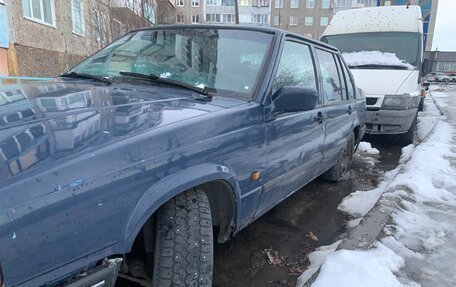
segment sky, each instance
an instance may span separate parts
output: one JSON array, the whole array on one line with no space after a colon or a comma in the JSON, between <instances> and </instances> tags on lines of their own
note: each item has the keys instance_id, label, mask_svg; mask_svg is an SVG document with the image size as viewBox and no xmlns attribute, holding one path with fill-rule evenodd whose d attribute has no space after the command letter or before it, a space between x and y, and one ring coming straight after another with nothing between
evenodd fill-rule
<instances>
[{"instance_id":1,"label":"sky","mask_svg":"<svg viewBox=\"0 0 456 287\"><path fill-rule=\"evenodd\" d=\"M432 47L432 50L436 50L437 47L439 51L456 51L456 0L439 0L437 13L436 22Z\"/></svg>"}]
</instances>

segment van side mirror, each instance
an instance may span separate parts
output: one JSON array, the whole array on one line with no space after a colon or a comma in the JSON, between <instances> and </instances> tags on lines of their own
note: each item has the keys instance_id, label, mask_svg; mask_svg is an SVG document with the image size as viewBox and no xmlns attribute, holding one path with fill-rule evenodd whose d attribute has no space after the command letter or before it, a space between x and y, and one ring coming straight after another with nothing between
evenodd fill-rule
<instances>
[{"instance_id":1,"label":"van side mirror","mask_svg":"<svg viewBox=\"0 0 456 287\"><path fill-rule=\"evenodd\" d=\"M427 75L431 70L430 64L431 64L430 60L428 59L424 59L422 65L421 69L422 75Z\"/></svg>"},{"instance_id":2,"label":"van side mirror","mask_svg":"<svg viewBox=\"0 0 456 287\"><path fill-rule=\"evenodd\" d=\"M303 111L315 109L317 105L318 99L318 92L315 88L296 86L284 86L274 93L272 100L275 106L274 111L276 113L282 113Z\"/></svg>"}]
</instances>

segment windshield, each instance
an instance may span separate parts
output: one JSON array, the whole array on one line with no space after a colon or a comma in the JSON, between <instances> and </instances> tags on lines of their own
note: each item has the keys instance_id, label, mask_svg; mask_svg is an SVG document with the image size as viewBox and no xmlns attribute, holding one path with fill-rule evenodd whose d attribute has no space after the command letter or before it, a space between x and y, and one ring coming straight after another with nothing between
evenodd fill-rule
<instances>
[{"instance_id":1,"label":"windshield","mask_svg":"<svg viewBox=\"0 0 456 287\"><path fill-rule=\"evenodd\" d=\"M206 28L183 28L181 29L147 30L131 33L118 40L89 58L74 68L70 72L80 73L103 76L108 75L116 79L132 79L128 76L119 74L119 72L131 72L145 74L151 74L215 91L235 93L242 96L249 97L254 89L273 35L261 32L243 30Z\"/></svg>"},{"instance_id":2,"label":"windshield","mask_svg":"<svg viewBox=\"0 0 456 287\"><path fill-rule=\"evenodd\" d=\"M420 37L422 37L420 33L400 32L376 32L372 33L359 33L323 36L322 41L338 48L349 66L372 65L380 65L410 69L418 69L421 63L421 45Z\"/></svg>"}]
</instances>

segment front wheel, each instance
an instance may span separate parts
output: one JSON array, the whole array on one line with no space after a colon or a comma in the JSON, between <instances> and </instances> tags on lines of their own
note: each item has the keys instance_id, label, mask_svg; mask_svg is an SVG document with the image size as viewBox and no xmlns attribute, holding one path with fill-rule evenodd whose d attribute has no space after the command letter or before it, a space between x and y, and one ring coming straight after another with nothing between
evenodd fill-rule
<instances>
[{"instance_id":1,"label":"front wheel","mask_svg":"<svg viewBox=\"0 0 456 287\"><path fill-rule=\"evenodd\" d=\"M211 212L209 202L205 193L198 189L192 189L177 196L166 203L159 209L157 217L156 236L153 281L153 287L170 286L176 287L193 286L208 287L212 286L213 259L213 240Z\"/></svg>"},{"instance_id":2,"label":"front wheel","mask_svg":"<svg viewBox=\"0 0 456 287\"><path fill-rule=\"evenodd\" d=\"M343 181L348 179L350 175L350 170L353 159L354 152L355 148L355 137L352 132L348 140L345 148L342 154L339 158L334 166L324 173L322 177L326 180L330 181L335 182Z\"/></svg>"},{"instance_id":3,"label":"front wheel","mask_svg":"<svg viewBox=\"0 0 456 287\"><path fill-rule=\"evenodd\" d=\"M415 132L417 124L417 117L416 115L408 131L404 134L400 135L400 141L403 146L406 146L413 143L414 142Z\"/></svg>"}]
</instances>

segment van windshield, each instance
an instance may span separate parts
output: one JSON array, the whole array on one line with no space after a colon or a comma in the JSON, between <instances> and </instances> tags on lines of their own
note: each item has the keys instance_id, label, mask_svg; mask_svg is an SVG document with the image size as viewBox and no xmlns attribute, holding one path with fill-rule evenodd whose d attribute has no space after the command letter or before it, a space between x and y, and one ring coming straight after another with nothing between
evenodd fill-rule
<instances>
[{"instance_id":1,"label":"van windshield","mask_svg":"<svg viewBox=\"0 0 456 287\"><path fill-rule=\"evenodd\" d=\"M387 68L408 69L418 69L421 64L421 52L422 48L421 39L422 35L418 33L406 32L372 32L370 33L360 33L333 35L323 36L322 41L338 48L349 66L358 68L375 66Z\"/></svg>"}]
</instances>

